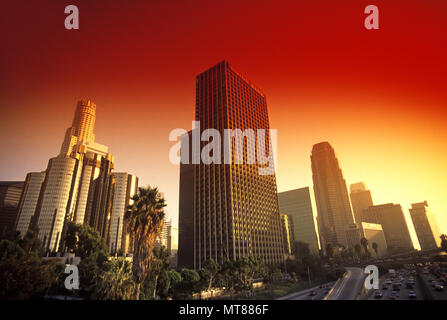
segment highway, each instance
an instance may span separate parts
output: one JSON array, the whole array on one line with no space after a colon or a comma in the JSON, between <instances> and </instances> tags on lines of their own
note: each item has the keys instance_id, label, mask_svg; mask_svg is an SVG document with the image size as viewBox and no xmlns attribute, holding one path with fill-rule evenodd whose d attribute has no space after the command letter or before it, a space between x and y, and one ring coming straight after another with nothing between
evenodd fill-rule
<instances>
[{"instance_id":1,"label":"highway","mask_svg":"<svg viewBox=\"0 0 447 320\"><path fill-rule=\"evenodd\" d=\"M402 300L423 300L421 285L417 278L415 274L411 274L405 270L398 270L399 276L402 276L402 284L397 292L397 299ZM393 290L393 285L391 284L386 286L386 290L382 285L386 284L386 280L390 279L389 274L385 274L387 275L380 277L380 283L378 291L382 291L382 297L376 297L374 293L377 290L371 289L367 299L370 300L391 300L391 293ZM414 285L412 289L407 288L406 284L409 280L410 276L414 278ZM416 297L410 298L409 295L410 291L416 292ZM395 279L394 282L400 282Z\"/></svg>"},{"instance_id":2,"label":"highway","mask_svg":"<svg viewBox=\"0 0 447 320\"><path fill-rule=\"evenodd\" d=\"M347 271L343 277L336 283L334 287L325 299L328 300L357 300L358 297L363 287L364 281L366 277L362 269L351 267L346 268Z\"/></svg>"},{"instance_id":3,"label":"highway","mask_svg":"<svg viewBox=\"0 0 447 320\"><path fill-rule=\"evenodd\" d=\"M322 300L326 295L329 291L333 284L333 282L320 286L305 290L293 293L286 296L278 299L279 300Z\"/></svg>"}]
</instances>

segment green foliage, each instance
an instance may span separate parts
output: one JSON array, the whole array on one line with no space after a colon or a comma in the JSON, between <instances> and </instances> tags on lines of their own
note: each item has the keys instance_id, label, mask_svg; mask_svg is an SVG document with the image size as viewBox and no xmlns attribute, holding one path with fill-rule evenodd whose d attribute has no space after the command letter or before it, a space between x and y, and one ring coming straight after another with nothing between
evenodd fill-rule
<instances>
[{"instance_id":1,"label":"green foliage","mask_svg":"<svg viewBox=\"0 0 447 320\"><path fill-rule=\"evenodd\" d=\"M42 260L41 244L34 232L29 231L23 239L18 238L14 241L4 240L0 242L0 299L26 299L39 298L48 290L57 284L61 276L61 268L55 263Z\"/></svg>"},{"instance_id":2,"label":"green foliage","mask_svg":"<svg viewBox=\"0 0 447 320\"><path fill-rule=\"evenodd\" d=\"M108 259L108 249L104 240L96 230L87 225L75 224L71 222L68 224L66 240L65 244L70 251L74 252L77 256L81 257L81 261L78 267L79 271L80 287L84 295L88 298L95 299L96 297L97 286L101 286L101 278L107 270L108 272L111 265L107 263Z\"/></svg>"},{"instance_id":3,"label":"green foliage","mask_svg":"<svg viewBox=\"0 0 447 320\"><path fill-rule=\"evenodd\" d=\"M132 277L131 264L123 258L118 258L107 263L109 269L98 276L95 285L95 289L92 295L94 299L103 300L127 300L131 299L134 291L134 283Z\"/></svg>"},{"instance_id":4,"label":"green foliage","mask_svg":"<svg viewBox=\"0 0 447 320\"><path fill-rule=\"evenodd\" d=\"M134 243L133 259L132 268L133 278L136 285L135 289L134 297L137 301L140 297L140 285L144 282L148 275L153 258L153 251L157 237L160 235L164 222L164 208L166 205L165 200L161 195L158 188L146 187L148 188L139 188L138 194L132 197L133 204L129 206L125 216L129 231L133 235ZM157 275L154 279L154 297L156 291L157 281Z\"/></svg>"},{"instance_id":5,"label":"green foliage","mask_svg":"<svg viewBox=\"0 0 447 320\"><path fill-rule=\"evenodd\" d=\"M214 283L216 277L220 270L220 266L213 259L209 259L204 262L200 271L199 271L203 284L202 284L204 289L209 291L212 287Z\"/></svg>"}]
</instances>

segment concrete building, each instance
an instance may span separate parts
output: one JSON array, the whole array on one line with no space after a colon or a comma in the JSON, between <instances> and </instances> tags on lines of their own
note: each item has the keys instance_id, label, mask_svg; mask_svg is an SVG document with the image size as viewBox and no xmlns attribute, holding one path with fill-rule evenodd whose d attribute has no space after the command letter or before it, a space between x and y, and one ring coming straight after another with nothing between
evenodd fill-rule
<instances>
[{"instance_id":1,"label":"concrete building","mask_svg":"<svg viewBox=\"0 0 447 320\"><path fill-rule=\"evenodd\" d=\"M365 210L364 211L365 222L380 224L382 226L386 241L389 253L402 252L414 250L408 227L401 206L397 204L388 203L390 204L385 204L372 206Z\"/></svg>"},{"instance_id":2,"label":"concrete building","mask_svg":"<svg viewBox=\"0 0 447 320\"><path fill-rule=\"evenodd\" d=\"M362 182L358 183L352 184L350 186L350 196L352 207L353 212L356 223L360 223L364 220L363 215L363 211L373 205L372 197L370 190L367 190L365 184Z\"/></svg>"},{"instance_id":3,"label":"concrete building","mask_svg":"<svg viewBox=\"0 0 447 320\"><path fill-rule=\"evenodd\" d=\"M131 234L127 231L128 227L125 221L125 212L127 211L127 207L133 203L132 197L138 192L138 179L136 176L126 173L112 173L112 177L115 186L112 203L109 243L109 251L112 255L119 254L126 255L132 252L133 248Z\"/></svg>"},{"instance_id":4,"label":"concrete building","mask_svg":"<svg viewBox=\"0 0 447 320\"><path fill-rule=\"evenodd\" d=\"M328 243L335 247L343 246L348 248L348 242L346 236L346 228L354 223L354 221L346 185L339 163L334 150L328 142L324 142L313 145L311 158L315 197L318 214L317 219L321 246L324 251Z\"/></svg>"},{"instance_id":5,"label":"concrete building","mask_svg":"<svg viewBox=\"0 0 447 320\"><path fill-rule=\"evenodd\" d=\"M13 239L15 234L15 225L17 218L19 202L23 191L24 185L24 181L1 181L0 184L0 239Z\"/></svg>"},{"instance_id":6,"label":"concrete building","mask_svg":"<svg viewBox=\"0 0 447 320\"><path fill-rule=\"evenodd\" d=\"M18 215L16 230L23 234L30 228L38 231L39 238L43 241L44 249L48 252L59 252L65 250L64 243L67 223L87 224L96 229L105 240L109 242L112 200L115 190L115 180L111 173L114 168L114 158L108 151L108 147L95 142L95 136L93 132L95 120L96 105L92 101L80 100L77 105L72 125L67 131L59 155L49 160L46 171L41 173L31 173L27 177Z\"/></svg>"},{"instance_id":7,"label":"concrete building","mask_svg":"<svg viewBox=\"0 0 447 320\"><path fill-rule=\"evenodd\" d=\"M381 225L373 223L361 222L362 223L353 224L347 227L346 232L349 245L348 247L354 248L356 244L361 245L361 239L364 238L368 241L368 250L372 255L374 257L380 257L384 256L387 252L387 245L384 232ZM373 248L376 247L377 251L378 252Z\"/></svg>"},{"instance_id":8,"label":"concrete building","mask_svg":"<svg viewBox=\"0 0 447 320\"><path fill-rule=\"evenodd\" d=\"M286 214L281 214L280 217L281 217L281 221L283 236L283 243L285 251L286 256L290 256L293 254L294 250L294 227L293 218L290 216Z\"/></svg>"},{"instance_id":9,"label":"concrete building","mask_svg":"<svg viewBox=\"0 0 447 320\"><path fill-rule=\"evenodd\" d=\"M18 214L16 224L16 230L21 234L19 235L24 236L30 227L31 220L35 213L41 190L43 182L45 179L46 171L36 172L28 173L26 177L23 191L18 208Z\"/></svg>"},{"instance_id":10,"label":"concrete building","mask_svg":"<svg viewBox=\"0 0 447 320\"><path fill-rule=\"evenodd\" d=\"M261 259L268 264L281 264L284 260L284 253L275 174L258 174L266 166L255 160L256 148L260 142L259 149L265 151L269 161L273 162L271 145L264 142L269 140L269 120L265 95L256 86L234 70L228 62L224 61L197 76L196 81L196 121L200 122L200 130L192 131L193 141L196 132L200 135L208 129L216 129L221 137L225 137L224 129L239 129L243 132L247 129L257 130L264 129L267 136L264 141L258 140L256 135L254 141L241 142L245 146L239 154L243 155L242 163L235 163L236 157L235 147L231 153L216 154L221 163L207 164L201 163L194 166L194 180L193 217L194 225L193 242L184 246L188 248L194 248L194 269L200 268L203 261L211 258L220 264L226 260L236 260L241 257L252 256ZM180 223L180 250L182 250L183 219L191 212L191 208L181 208ZM222 140L219 145L221 150L226 150ZM223 164L229 157L232 164ZM206 144L199 141L200 147Z\"/></svg>"},{"instance_id":11,"label":"concrete building","mask_svg":"<svg viewBox=\"0 0 447 320\"><path fill-rule=\"evenodd\" d=\"M436 220L435 216L429 209L427 201L417 203L413 203L411 208L409 209L410 215L412 219L419 242L421 250L428 250L438 248L440 247L441 243L439 227Z\"/></svg>"},{"instance_id":12,"label":"concrete building","mask_svg":"<svg viewBox=\"0 0 447 320\"><path fill-rule=\"evenodd\" d=\"M304 188L296 189L278 193L278 199L280 212L286 214L292 218L293 222L294 243L296 241L307 243L312 254L318 254L319 248L318 238L316 230L316 225L312 205L309 186Z\"/></svg>"},{"instance_id":13,"label":"concrete building","mask_svg":"<svg viewBox=\"0 0 447 320\"><path fill-rule=\"evenodd\" d=\"M181 153L185 153L188 149L188 163L180 163L179 203L179 214L178 247L178 266L188 268L194 268L195 247L194 206L194 200L195 194L194 190L195 170L196 165L191 163L191 148L192 144L191 139L191 131L186 135L182 136Z\"/></svg>"}]
</instances>

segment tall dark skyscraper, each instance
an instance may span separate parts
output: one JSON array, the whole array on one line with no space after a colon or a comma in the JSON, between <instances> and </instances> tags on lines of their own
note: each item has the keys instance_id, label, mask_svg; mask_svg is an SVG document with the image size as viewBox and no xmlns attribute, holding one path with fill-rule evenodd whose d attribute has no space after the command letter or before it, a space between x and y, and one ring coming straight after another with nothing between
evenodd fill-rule
<instances>
[{"instance_id":1,"label":"tall dark skyscraper","mask_svg":"<svg viewBox=\"0 0 447 320\"><path fill-rule=\"evenodd\" d=\"M232 153L232 164L224 164L224 151L220 156L221 164L207 164L201 163L194 166L194 206L193 210L194 224L194 236L188 244L181 243L186 240L183 220L190 218L190 208L180 207L179 250L184 250L185 246L194 249L194 268L200 268L202 262L211 258L220 263L227 259L234 260L240 257L253 256L262 259L265 263L274 264L283 262L284 254L280 217L278 205L276 179L275 175L260 175L259 168L266 166L259 163L253 152L258 152L256 147L259 143L257 136L253 142L245 137L243 156L244 160L242 164L235 164L235 147ZM266 140L268 141L269 120L265 95L249 81L235 71L225 60L196 77L196 121L200 121L200 132L210 128L216 129L223 139L225 129L239 129L243 132L248 129L266 129ZM180 186L185 183L182 179L191 179L186 167L182 167ZM180 188L180 206L187 198ZM224 150L224 142L220 141L221 150ZM269 144L264 141L266 148L270 149ZM179 252L179 264L183 254ZM202 141L201 149L207 144Z\"/></svg>"},{"instance_id":2,"label":"tall dark skyscraper","mask_svg":"<svg viewBox=\"0 0 447 320\"><path fill-rule=\"evenodd\" d=\"M315 196L318 214L317 219L321 246L324 251L328 243L334 246L338 246L342 245L346 247L351 246L347 239L346 234L348 227L354 223L353 215L351 209L347 188L338 160L332 147L328 142L321 142L313 146L311 158L314 187Z\"/></svg>"}]
</instances>

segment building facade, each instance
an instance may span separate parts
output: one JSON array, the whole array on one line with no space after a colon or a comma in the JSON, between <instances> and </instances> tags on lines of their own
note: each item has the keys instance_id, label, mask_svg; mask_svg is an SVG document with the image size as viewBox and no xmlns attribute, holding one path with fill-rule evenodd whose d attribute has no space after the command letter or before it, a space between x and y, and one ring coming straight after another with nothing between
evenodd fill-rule
<instances>
[{"instance_id":1,"label":"building facade","mask_svg":"<svg viewBox=\"0 0 447 320\"><path fill-rule=\"evenodd\" d=\"M324 251L328 243L335 247L343 246L348 247L349 245L346 236L346 228L354 223L352 212L346 185L338 160L332 147L328 142L322 142L313 146L311 157L313 179L315 198L318 212L317 219L321 246Z\"/></svg>"},{"instance_id":2,"label":"building facade","mask_svg":"<svg viewBox=\"0 0 447 320\"><path fill-rule=\"evenodd\" d=\"M361 223L364 219L363 215L363 211L373 205L372 197L370 190L367 190L365 184L362 182L358 183L352 184L350 186L350 196L352 207L353 212L356 223Z\"/></svg>"},{"instance_id":3,"label":"building facade","mask_svg":"<svg viewBox=\"0 0 447 320\"><path fill-rule=\"evenodd\" d=\"M82 100L77 104L72 125L67 131L59 155L49 160L47 168L44 172L28 174L23 194L19 206L16 228L23 236L29 228L35 230L42 241L44 249L48 253L65 251L65 238L68 222L88 225L98 231L109 245L112 234L116 238L116 234L111 231L111 221L118 222L112 218L112 212L114 196L118 206L122 190L116 191L116 176L111 175L114 168L114 158L108 151L108 147L95 142L94 129L96 106L92 101ZM120 217L125 211L118 208L114 213L114 218ZM120 224L117 226L113 225L114 232L124 226ZM133 176L130 181L136 182ZM121 229L119 233L123 236ZM136 188L133 184L132 188Z\"/></svg>"},{"instance_id":4,"label":"building facade","mask_svg":"<svg viewBox=\"0 0 447 320\"><path fill-rule=\"evenodd\" d=\"M311 253L318 254L319 246L314 215L312 207L311 196L309 187L304 188L296 189L278 193L278 197L280 212L286 214L292 218L293 222L293 227L294 241L308 243Z\"/></svg>"},{"instance_id":5,"label":"building facade","mask_svg":"<svg viewBox=\"0 0 447 320\"><path fill-rule=\"evenodd\" d=\"M200 129L192 132L193 140L195 132L202 134L208 129L216 129L224 138L226 129L245 131L250 128L256 132L259 128L264 130L268 137L263 141L243 138L243 162L235 163L237 156L233 146L232 153L219 152L213 155L217 161L210 164L201 163L194 166L194 198L193 202L194 232L193 243L186 246L194 248L194 268L200 268L203 261L211 258L220 263L226 260L235 260L241 257L252 256L261 259L268 264L278 264L283 262L284 254L275 174L262 175L258 173L265 165L254 159L259 149L266 155L272 155L269 137L269 121L265 95L249 81L234 70L225 60L196 77L196 120L200 125ZM203 141L199 143L201 151L207 144ZM219 141L220 150L225 150L224 143ZM182 235L184 223L180 222L180 234ZM225 164L227 155L231 160L231 164ZM183 212L188 213L191 209L182 208ZM231 138L231 145L236 146L236 142ZM257 148L262 142L264 148ZM180 221L186 216L180 215Z\"/></svg>"},{"instance_id":6,"label":"building facade","mask_svg":"<svg viewBox=\"0 0 447 320\"><path fill-rule=\"evenodd\" d=\"M440 231L434 214L429 209L427 201L417 203L413 203L411 208L409 209L410 215L412 219L419 242L421 250L428 250L432 249L439 248L441 244Z\"/></svg>"},{"instance_id":7,"label":"building facade","mask_svg":"<svg viewBox=\"0 0 447 320\"><path fill-rule=\"evenodd\" d=\"M23 191L24 185L24 181L1 181L0 184L0 239L13 239L15 234L15 225L17 218L19 202Z\"/></svg>"},{"instance_id":8,"label":"building facade","mask_svg":"<svg viewBox=\"0 0 447 320\"><path fill-rule=\"evenodd\" d=\"M283 236L283 244L285 251L285 255L291 256L294 252L294 227L293 218L290 216L286 214L281 214L280 217L281 217L281 221Z\"/></svg>"},{"instance_id":9,"label":"building facade","mask_svg":"<svg viewBox=\"0 0 447 320\"><path fill-rule=\"evenodd\" d=\"M126 255L132 252L133 248L133 240L130 233L128 231L128 227L125 218L127 207L133 203L132 197L138 192L138 179L136 176L126 173L113 173L112 176L115 185L112 203L109 243L109 252L113 255Z\"/></svg>"},{"instance_id":10,"label":"building facade","mask_svg":"<svg viewBox=\"0 0 447 320\"><path fill-rule=\"evenodd\" d=\"M36 209L40 194L43 183L45 179L46 171L36 172L28 173L26 177L23 191L18 208L18 213L15 227L17 232L19 232L21 236L24 236L30 227L31 220L34 215Z\"/></svg>"},{"instance_id":11,"label":"building facade","mask_svg":"<svg viewBox=\"0 0 447 320\"><path fill-rule=\"evenodd\" d=\"M372 206L365 210L364 211L365 222L379 224L382 226L386 241L389 253L403 252L413 250L414 248L404 214L401 205L389 203L390 204L376 205Z\"/></svg>"}]
</instances>

